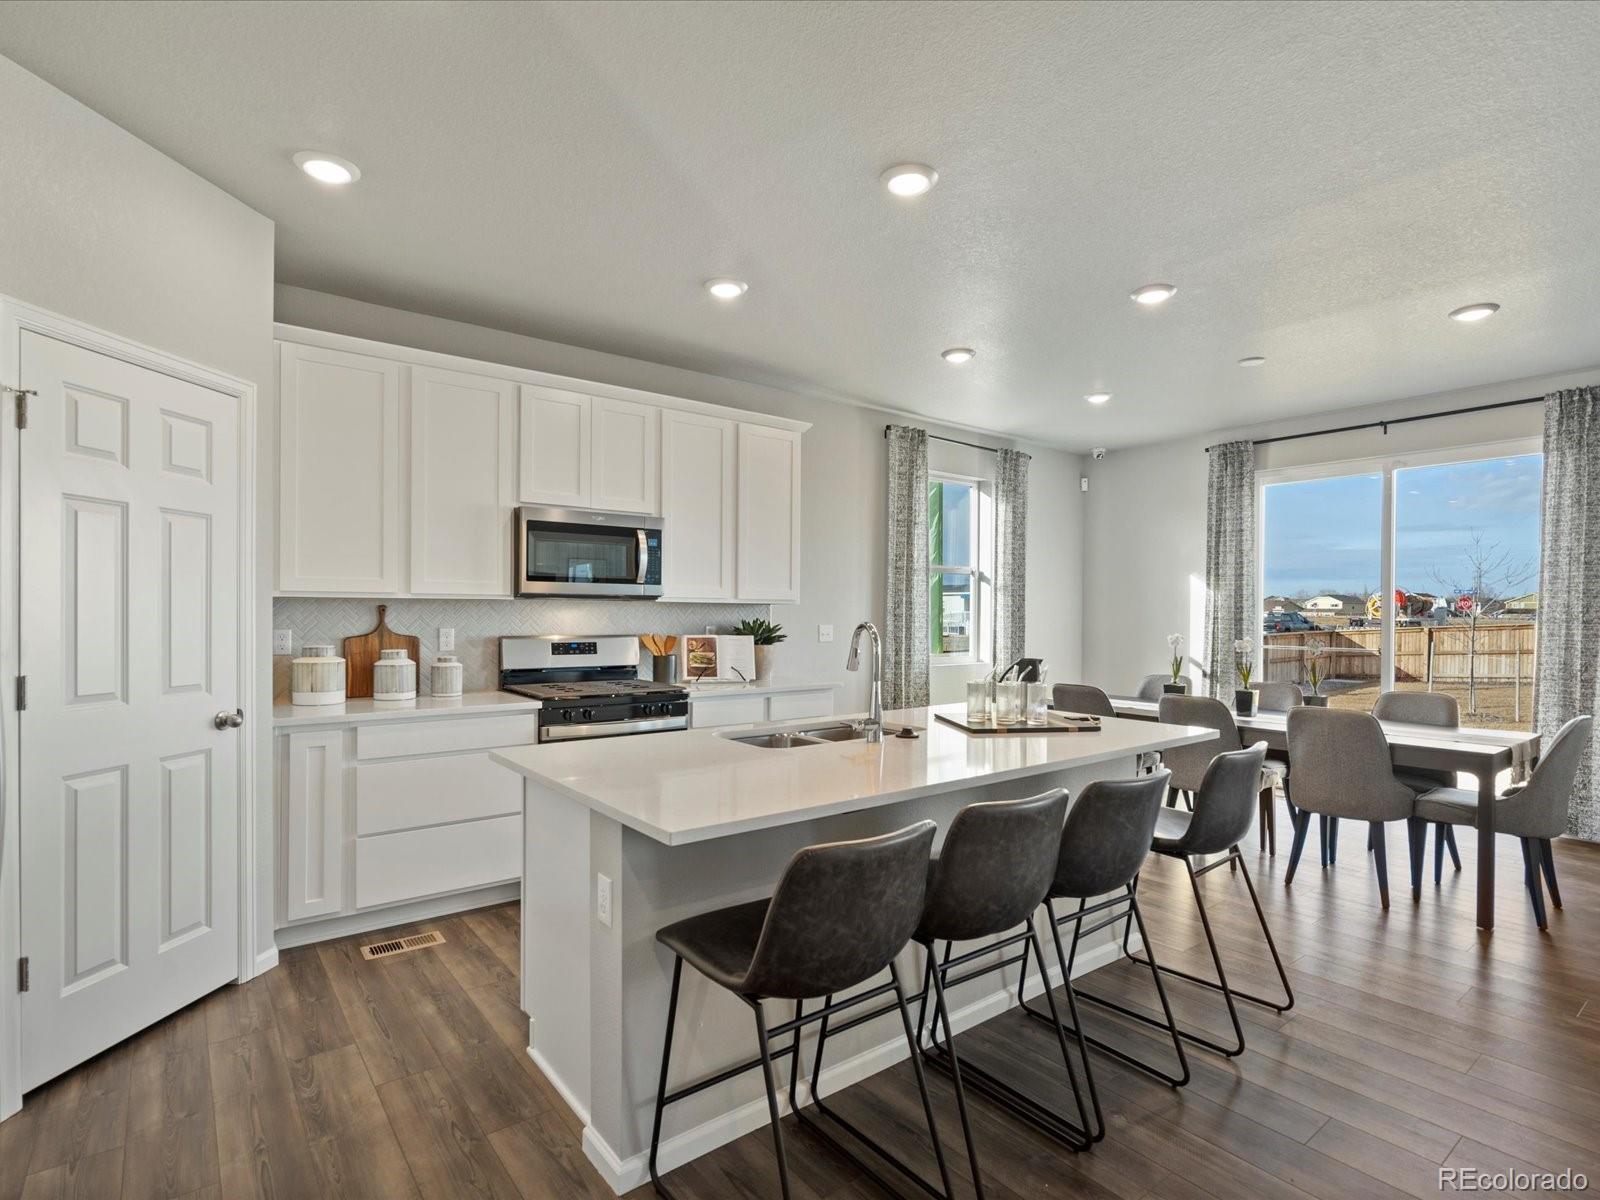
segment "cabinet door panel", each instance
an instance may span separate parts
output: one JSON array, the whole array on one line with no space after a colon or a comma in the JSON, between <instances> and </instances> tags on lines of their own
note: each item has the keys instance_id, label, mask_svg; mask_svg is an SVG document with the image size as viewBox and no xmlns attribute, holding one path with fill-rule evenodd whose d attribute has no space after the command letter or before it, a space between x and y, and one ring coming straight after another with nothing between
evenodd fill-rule
<instances>
[{"instance_id":1,"label":"cabinet door panel","mask_svg":"<svg viewBox=\"0 0 1600 1200\"><path fill-rule=\"evenodd\" d=\"M521 386L521 427L520 500L525 503L572 507L589 507L591 492L591 456L592 402L590 396L536 385Z\"/></svg>"},{"instance_id":2,"label":"cabinet door panel","mask_svg":"<svg viewBox=\"0 0 1600 1200\"><path fill-rule=\"evenodd\" d=\"M661 410L655 406L600 396L592 400L592 442L591 508L656 515L660 513L659 471Z\"/></svg>"},{"instance_id":3,"label":"cabinet door panel","mask_svg":"<svg viewBox=\"0 0 1600 1200\"><path fill-rule=\"evenodd\" d=\"M288 762L285 814L286 819L285 874L287 887L285 917L289 921L341 912L344 901L343 877L345 818L343 732L337 730L286 735Z\"/></svg>"},{"instance_id":4,"label":"cabinet door panel","mask_svg":"<svg viewBox=\"0 0 1600 1200\"><path fill-rule=\"evenodd\" d=\"M743 601L799 601L800 543L801 528L800 435L792 431L741 423L738 430L738 474L737 597Z\"/></svg>"},{"instance_id":5,"label":"cabinet door panel","mask_svg":"<svg viewBox=\"0 0 1600 1200\"><path fill-rule=\"evenodd\" d=\"M511 515L514 504L512 464L516 386L506 381L428 367L411 367L411 593L504 597L510 586Z\"/></svg>"},{"instance_id":6,"label":"cabinet door panel","mask_svg":"<svg viewBox=\"0 0 1600 1200\"><path fill-rule=\"evenodd\" d=\"M402 476L400 459L401 367L398 363L351 353L285 343L280 346L279 590L335 593L397 593L403 589Z\"/></svg>"},{"instance_id":7,"label":"cabinet door panel","mask_svg":"<svg viewBox=\"0 0 1600 1200\"><path fill-rule=\"evenodd\" d=\"M725 600L733 598L735 581L735 425L732 421L686 412L665 411L662 416L662 512L665 523L663 584L665 596L676 599Z\"/></svg>"},{"instance_id":8,"label":"cabinet door panel","mask_svg":"<svg viewBox=\"0 0 1600 1200\"><path fill-rule=\"evenodd\" d=\"M360 838L355 849L355 907L362 908L486 886L518 878L522 864L522 819L520 814Z\"/></svg>"}]
</instances>

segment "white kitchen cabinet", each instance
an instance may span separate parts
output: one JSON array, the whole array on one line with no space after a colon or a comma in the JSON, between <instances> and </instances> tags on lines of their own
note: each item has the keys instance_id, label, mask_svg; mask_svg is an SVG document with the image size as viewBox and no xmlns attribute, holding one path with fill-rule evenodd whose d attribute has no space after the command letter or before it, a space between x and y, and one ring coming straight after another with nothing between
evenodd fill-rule
<instances>
[{"instance_id":1,"label":"white kitchen cabinet","mask_svg":"<svg viewBox=\"0 0 1600 1200\"><path fill-rule=\"evenodd\" d=\"M344 906L345 772L342 730L285 734L287 768L282 828L286 837L282 855L286 887L285 916L290 921L339 913Z\"/></svg>"},{"instance_id":2,"label":"white kitchen cabinet","mask_svg":"<svg viewBox=\"0 0 1600 1200\"><path fill-rule=\"evenodd\" d=\"M403 558L401 430L402 418L401 364L335 349L284 343L280 345L279 591L343 594L394 594L404 588Z\"/></svg>"},{"instance_id":3,"label":"white kitchen cabinet","mask_svg":"<svg viewBox=\"0 0 1600 1200\"><path fill-rule=\"evenodd\" d=\"M521 386L520 479L519 496L522 503L581 508L588 507L591 494L592 444L592 399L588 395L537 385Z\"/></svg>"},{"instance_id":4,"label":"white kitchen cabinet","mask_svg":"<svg viewBox=\"0 0 1600 1200\"><path fill-rule=\"evenodd\" d=\"M410 594L503 597L511 584L511 524L515 501L514 461L517 385L504 380L423 366L410 367L411 490Z\"/></svg>"},{"instance_id":5,"label":"white kitchen cabinet","mask_svg":"<svg viewBox=\"0 0 1600 1200\"><path fill-rule=\"evenodd\" d=\"M588 508L657 515L661 512L659 484L661 409L653 405L604 396L593 398L591 408L591 493Z\"/></svg>"},{"instance_id":6,"label":"white kitchen cabinet","mask_svg":"<svg viewBox=\"0 0 1600 1200\"><path fill-rule=\"evenodd\" d=\"M734 421L693 412L668 410L661 416L661 496L666 535L663 568L663 598L689 600L732 600L735 588L736 476L736 426Z\"/></svg>"},{"instance_id":7,"label":"white kitchen cabinet","mask_svg":"<svg viewBox=\"0 0 1600 1200\"><path fill-rule=\"evenodd\" d=\"M743 602L798 602L800 597L801 495L800 433L792 430L741 422L738 427L736 597Z\"/></svg>"}]
</instances>

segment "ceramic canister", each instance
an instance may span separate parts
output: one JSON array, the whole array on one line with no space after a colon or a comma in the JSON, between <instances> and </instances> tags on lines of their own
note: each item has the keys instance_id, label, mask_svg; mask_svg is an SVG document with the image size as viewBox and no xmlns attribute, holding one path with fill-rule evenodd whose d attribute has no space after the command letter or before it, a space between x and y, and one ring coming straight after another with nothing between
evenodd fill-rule
<instances>
[{"instance_id":1,"label":"ceramic canister","mask_svg":"<svg viewBox=\"0 0 1600 1200\"><path fill-rule=\"evenodd\" d=\"M333 645L309 644L302 647L301 655L292 660L291 667L291 704L310 706L342 703L346 698L346 664L344 659L335 655Z\"/></svg>"},{"instance_id":2,"label":"ceramic canister","mask_svg":"<svg viewBox=\"0 0 1600 1200\"><path fill-rule=\"evenodd\" d=\"M436 697L458 697L462 695L463 687L463 664L453 655L437 655L432 665L431 682L431 694Z\"/></svg>"},{"instance_id":3,"label":"ceramic canister","mask_svg":"<svg viewBox=\"0 0 1600 1200\"><path fill-rule=\"evenodd\" d=\"M379 661L373 666L373 699L379 701L412 700L417 697L417 664L408 658L404 649L386 649L380 651Z\"/></svg>"}]
</instances>

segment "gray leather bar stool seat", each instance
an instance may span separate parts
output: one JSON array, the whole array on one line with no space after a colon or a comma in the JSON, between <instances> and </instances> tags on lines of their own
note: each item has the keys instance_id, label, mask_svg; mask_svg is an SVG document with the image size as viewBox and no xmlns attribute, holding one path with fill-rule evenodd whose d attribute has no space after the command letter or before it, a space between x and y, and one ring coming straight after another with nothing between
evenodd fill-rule
<instances>
[{"instance_id":1,"label":"gray leather bar stool seat","mask_svg":"<svg viewBox=\"0 0 1600 1200\"><path fill-rule=\"evenodd\" d=\"M1373 705L1372 714L1377 720L1453 729L1460 728L1459 705L1454 697L1444 693L1395 691L1381 694ZM1455 772L1414 768L1395 770L1395 776L1419 795L1440 787L1454 788L1457 782ZM1437 886L1442 882L1443 857L1447 849L1457 872L1462 868L1452 826L1448 823L1435 823L1434 879Z\"/></svg>"},{"instance_id":2,"label":"gray leather bar stool seat","mask_svg":"<svg viewBox=\"0 0 1600 1200\"><path fill-rule=\"evenodd\" d=\"M656 1192L671 1197L657 1170L663 1115L666 1107L760 1066L764 1076L782 1197L791 1197L790 1176L779 1115L773 1058L790 1055L789 1098L796 1117L886 1189L889 1183L798 1104L801 1032L807 1024L820 1023L810 1088L816 1109L929 1195L948 1199L953 1194L895 958L909 941L922 912L935 824L925 820L884 836L806 847L792 857L771 899L750 902L700 914L661 928L656 939L675 955L648 1165ZM893 993L893 1000L836 1028L836 1032L897 1009L908 1044L942 1184L937 1190L912 1168L825 1106L818 1090L829 1019ZM669 1092L667 1086L675 1022L685 961L711 982L737 995L753 1012L759 1057ZM793 1000L794 1018L769 1027L763 1001ZM833 994L859 986L887 971L889 979L835 1004ZM824 997L821 1007L806 1014L805 1000ZM786 1035L792 1040L774 1052L773 1041Z\"/></svg>"},{"instance_id":3,"label":"gray leather bar stool seat","mask_svg":"<svg viewBox=\"0 0 1600 1200\"><path fill-rule=\"evenodd\" d=\"M1148 853L1159 816L1174 811L1162 808L1170 773L1164 770L1129 780L1095 781L1086 786L1068 815L1062 834L1055 875L1045 902L1073 1027L1069 1031L1078 1041L1081 1050L1090 1045L1130 1066L1146 1072L1175 1088L1187 1084L1191 1073L1159 970L1155 967L1136 893L1136 880ZM1080 939L1124 920L1137 923L1147 951L1155 990L1166 1019L1164 1023L1108 1001L1096 1001L1168 1032L1178 1065L1176 1073L1156 1066L1085 1032L1077 1003L1080 994L1071 979ZM1032 1017L1049 1023L1057 1019L1054 1006L1048 1013L1026 1002L1027 956L1026 946L1018 996L1020 1006ZM1085 1072L1098 1125L1097 1137L1105 1132L1098 1096L1086 1053ZM1063 949L1060 928L1070 922L1074 928L1069 948ZM1057 905L1057 901L1077 901L1075 910ZM1100 918L1086 927L1086 919Z\"/></svg>"},{"instance_id":4,"label":"gray leather bar stool seat","mask_svg":"<svg viewBox=\"0 0 1600 1200\"><path fill-rule=\"evenodd\" d=\"M984 1068L962 1061L953 1038L947 996L950 987L992 973L1020 960L1007 952L1021 943L1043 957L1033 917L1052 881L1068 796L1062 788L1020 800L975 803L961 810L950 825L938 857L930 864L926 904L913 937L928 953L916 1028L920 1042L930 994L934 1000L927 1060L951 1077L977 1195L983 1196L983 1182L966 1095L968 1086L1073 1150L1086 1149L1093 1139L1085 1096L1062 1026L1056 1023L1057 1042L1078 1112L1077 1119L1062 1115ZM955 955L954 942L983 942Z\"/></svg>"},{"instance_id":5,"label":"gray leather bar stool seat","mask_svg":"<svg viewBox=\"0 0 1600 1200\"><path fill-rule=\"evenodd\" d=\"M1116 714L1108 695L1101 689L1093 685L1072 683L1057 683L1052 690L1052 708L1066 712L1113 718Z\"/></svg>"},{"instance_id":6,"label":"gray leather bar stool seat","mask_svg":"<svg viewBox=\"0 0 1600 1200\"><path fill-rule=\"evenodd\" d=\"M1562 906L1556 876L1551 839L1565 833L1570 802L1578 772L1592 736L1593 717L1584 714L1570 719L1550 742L1528 782L1514 786L1496 800L1494 811L1494 831L1520 838L1524 862L1524 881L1539 929L1549 928L1542 887L1547 886L1552 904L1559 910ZM1440 787L1425 793L1416 799L1414 827L1425 837L1426 823L1453 825L1476 825L1478 800L1474 791L1452 787ZM1414 889L1420 889L1420 863L1413 866Z\"/></svg>"},{"instance_id":7,"label":"gray leather bar stool seat","mask_svg":"<svg viewBox=\"0 0 1600 1200\"><path fill-rule=\"evenodd\" d=\"M1233 752L1245 748L1232 711L1219 700L1209 697L1168 695L1161 698L1157 714L1161 722L1205 727L1218 731L1216 740L1169 748L1162 752L1162 763L1172 772L1173 806L1179 793L1191 809L1194 794L1202 784L1211 763L1218 754ZM1282 780L1287 794L1288 765L1276 762L1263 762L1257 788L1260 848L1275 856L1276 842L1276 817L1274 789Z\"/></svg>"},{"instance_id":8,"label":"gray leather bar stool seat","mask_svg":"<svg viewBox=\"0 0 1600 1200\"><path fill-rule=\"evenodd\" d=\"M1164 808L1158 820L1152 846L1153 852L1181 860L1185 865L1217 977L1215 981L1170 967L1159 967L1159 971L1222 993L1234 1029L1235 1045L1226 1046L1197 1034L1180 1030L1182 1038L1232 1058L1243 1052L1246 1041L1234 999L1245 1000L1279 1013L1287 1012L1295 1003L1293 991L1238 843L1248 831L1256 798L1256 787L1267 747L1264 742L1214 758L1196 795L1193 813ZM1199 883L1200 877L1228 862L1242 876L1283 990L1281 1002L1244 992L1230 986ZM1196 868L1194 858L1224 855Z\"/></svg>"}]
</instances>

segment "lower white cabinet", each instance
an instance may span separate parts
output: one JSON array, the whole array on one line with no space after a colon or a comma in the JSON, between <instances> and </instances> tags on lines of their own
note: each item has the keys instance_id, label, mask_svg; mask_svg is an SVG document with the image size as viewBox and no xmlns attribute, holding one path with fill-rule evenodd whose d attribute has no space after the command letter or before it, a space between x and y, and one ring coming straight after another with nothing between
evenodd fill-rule
<instances>
[{"instance_id":1,"label":"lower white cabinet","mask_svg":"<svg viewBox=\"0 0 1600 1200\"><path fill-rule=\"evenodd\" d=\"M360 909L481 887L520 877L523 830L520 815L442 825L357 839L355 851L356 907Z\"/></svg>"},{"instance_id":2,"label":"lower white cabinet","mask_svg":"<svg viewBox=\"0 0 1600 1200\"><path fill-rule=\"evenodd\" d=\"M285 880L285 918L290 921L340 913L344 903L343 845L345 832L344 734L343 730L291 733L283 738L287 770L279 774L287 783L282 861Z\"/></svg>"},{"instance_id":3,"label":"lower white cabinet","mask_svg":"<svg viewBox=\"0 0 1600 1200\"><path fill-rule=\"evenodd\" d=\"M692 728L703 728L831 716L834 710L835 688L819 688L811 690L764 693L741 692L730 695L692 695L690 701L690 724Z\"/></svg>"}]
</instances>

